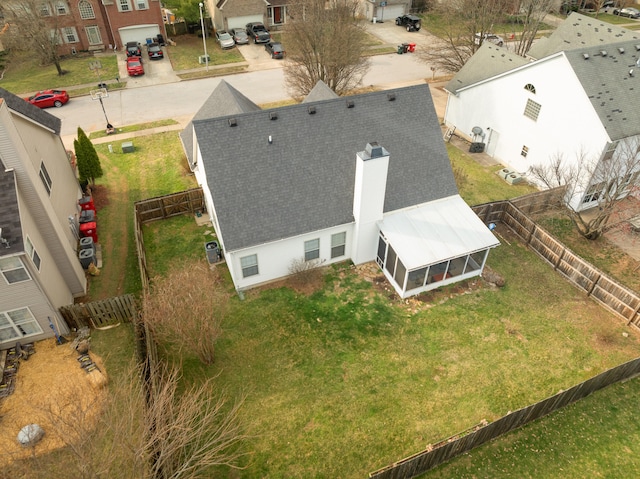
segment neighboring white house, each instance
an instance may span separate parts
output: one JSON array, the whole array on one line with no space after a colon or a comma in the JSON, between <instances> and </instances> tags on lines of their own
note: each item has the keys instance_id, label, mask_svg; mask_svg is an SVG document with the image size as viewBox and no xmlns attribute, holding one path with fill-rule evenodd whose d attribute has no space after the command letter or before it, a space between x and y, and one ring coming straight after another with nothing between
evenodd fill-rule
<instances>
[{"instance_id":1,"label":"neighboring white house","mask_svg":"<svg viewBox=\"0 0 640 479\"><path fill-rule=\"evenodd\" d=\"M485 152L513 171L525 175L531 166L549 163L560 156L566 161L592 165L585 171L593 171L600 162L612 158L622 165L631 152L635 155L640 136L640 40L636 34L611 33L610 25L574 13L566 20L571 28L559 28L559 41L551 37L533 53L546 55L530 61L486 42L445 87L449 94L444 121L457 134L486 144ZM588 175L567 200L576 211L597 206L599 198L609 185ZM637 172L620 166L619 177L629 184ZM612 38L628 38L615 43L604 43ZM562 45L571 49L558 50Z\"/></svg>"},{"instance_id":2,"label":"neighboring white house","mask_svg":"<svg viewBox=\"0 0 640 479\"><path fill-rule=\"evenodd\" d=\"M86 294L86 277L76 252L77 238L78 200L81 196L81 190L60 137L60 120L1 88L0 91L0 277L0 350L12 347L18 342L26 343L54 336L49 319L60 334L68 334L68 328L57 312L59 307L73 303L75 297Z\"/></svg>"},{"instance_id":3,"label":"neighboring white house","mask_svg":"<svg viewBox=\"0 0 640 479\"><path fill-rule=\"evenodd\" d=\"M350 259L357 264L375 260L400 296L405 297L481 274L489 250L500 243L459 196L428 86L423 85L340 98L323 83L318 84L303 103L264 111L223 80L181 135L191 167L204 191L208 211L212 219L236 289L242 290L287 276L294 261L311 261L315 264L329 264Z\"/></svg>"}]
</instances>

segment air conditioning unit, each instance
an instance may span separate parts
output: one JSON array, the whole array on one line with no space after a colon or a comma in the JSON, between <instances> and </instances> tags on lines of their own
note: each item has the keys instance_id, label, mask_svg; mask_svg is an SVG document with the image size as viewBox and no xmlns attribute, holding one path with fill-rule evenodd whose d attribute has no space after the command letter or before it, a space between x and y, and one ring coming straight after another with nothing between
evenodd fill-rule
<instances>
[{"instance_id":1,"label":"air conditioning unit","mask_svg":"<svg viewBox=\"0 0 640 479\"><path fill-rule=\"evenodd\" d=\"M505 181L510 184L515 185L520 183L523 181L523 177L519 174L515 172L513 172L506 176Z\"/></svg>"},{"instance_id":2,"label":"air conditioning unit","mask_svg":"<svg viewBox=\"0 0 640 479\"><path fill-rule=\"evenodd\" d=\"M210 56L208 55L200 55L198 58L199 64L205 64L210 62Z\"/></svg>"},{"instance_id":3,"label":"air conditioning unit","mask_svg":"<svg viewBox=\"0 0 640 479\"><path fill-rule=\"evenodd\" d=\"M514 172L507 168L502 168L496 172L497 175L504 180L506 180L507 176L513 173L515 173Z\"/></svg>"}]
</instances>

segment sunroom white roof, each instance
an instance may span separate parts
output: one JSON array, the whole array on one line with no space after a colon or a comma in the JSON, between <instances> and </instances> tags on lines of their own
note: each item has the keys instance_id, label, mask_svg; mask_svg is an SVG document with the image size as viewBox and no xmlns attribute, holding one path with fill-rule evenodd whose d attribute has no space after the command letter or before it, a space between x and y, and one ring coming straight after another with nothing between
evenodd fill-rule
<instances>
[{"instance_id":1,"label":"sunroom white roof","mask_svg":"<svg viewBox=\"0 0 640 479\"><path fill-rule=\"evenodd\" d=\"M458 194L405 210L391 214L378 223L379 228L406 268L410 270L433 264L499 245L500 243L487 227Z\"/></svg>"}]
</instances>

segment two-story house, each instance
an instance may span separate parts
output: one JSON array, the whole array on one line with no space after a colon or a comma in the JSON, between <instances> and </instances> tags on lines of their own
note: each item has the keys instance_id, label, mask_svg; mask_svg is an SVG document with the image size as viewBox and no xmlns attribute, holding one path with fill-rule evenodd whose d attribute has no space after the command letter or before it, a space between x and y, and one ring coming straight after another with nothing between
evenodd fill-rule
<instances>
[{"instance_id":1,"label":"two-story house","mask_svg":"<svg viewBox=\"0 0 640 479\"><path fill-rule=\"evenodd\" d=\"M54 336L50 323L57 327L60 334L66 334L68 330L58 313L58 308L74 302L74 298L86 294L86 277L77 255L78 201L82 193L59 134L61 123L59 119L0 88L0 350L12 347L18 342L26 343Z\"/></svg>"}]
</instances>

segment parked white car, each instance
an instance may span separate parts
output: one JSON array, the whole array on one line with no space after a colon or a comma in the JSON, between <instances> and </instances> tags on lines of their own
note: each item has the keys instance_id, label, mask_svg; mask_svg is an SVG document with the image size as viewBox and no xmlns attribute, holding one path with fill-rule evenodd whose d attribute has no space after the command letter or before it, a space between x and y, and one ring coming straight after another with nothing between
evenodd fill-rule
<instances>
[{"instance_id":1,"label":"parked white car","mask_svg":"<svg viewBox=\"0 0 640 479\"><path fill-rule=\"evenodd\" d=\"M486 33L482 36L479 32L475 34L474 42L477 46L486 41L490 42L500 47L504 46L504 39L500 36L496 34L490 33Z\"/></svg>"}]
</instances>

